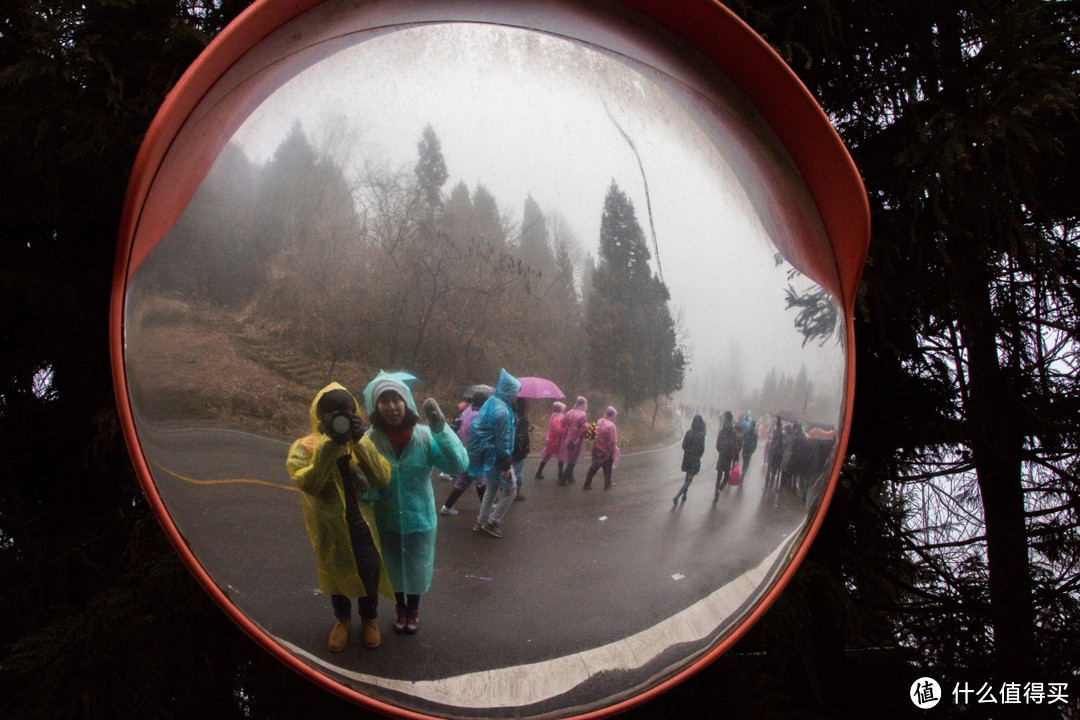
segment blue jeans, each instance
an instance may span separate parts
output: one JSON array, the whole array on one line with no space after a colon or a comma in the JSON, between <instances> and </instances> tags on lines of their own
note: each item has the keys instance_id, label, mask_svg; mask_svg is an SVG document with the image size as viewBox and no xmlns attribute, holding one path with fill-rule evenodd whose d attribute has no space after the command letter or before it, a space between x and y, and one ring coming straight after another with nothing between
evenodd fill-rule
<instances>
[{"instance_id":1,"label":"blue jeans","mask_svg":"<svg viewBox=\"0 0 1080 720\"><path fill-rule=\"evenodd\" d=\"M362 619L373 619L377 617L378 585L380 574L380 558L368 526L361 519L359 523L349 522L350 538L357 567L366 595L358 599L359 613ZM330 597L336 620L347 620L351 613L351 600L346 596L334 594Z\"/></svg>"}]
</instances>

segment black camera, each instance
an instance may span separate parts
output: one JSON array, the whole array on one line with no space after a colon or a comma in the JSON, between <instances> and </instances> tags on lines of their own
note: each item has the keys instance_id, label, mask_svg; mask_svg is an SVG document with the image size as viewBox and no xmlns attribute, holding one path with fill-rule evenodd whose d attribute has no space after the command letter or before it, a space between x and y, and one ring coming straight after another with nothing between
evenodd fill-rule
<instances>
[{"instance_id":1,"label":"black camera","mask_svg":"<svg viewBox=\"0 0 1080 720\"><path fill-rule=\"evenodd\" d=\"M324 415L322 421L323 427L327 435L334 441L340 444L346 444L350 439L354 441L361 439L365 429L361 417L353 413L342 411L334 411Z\"/></svg>"}]
</instances>

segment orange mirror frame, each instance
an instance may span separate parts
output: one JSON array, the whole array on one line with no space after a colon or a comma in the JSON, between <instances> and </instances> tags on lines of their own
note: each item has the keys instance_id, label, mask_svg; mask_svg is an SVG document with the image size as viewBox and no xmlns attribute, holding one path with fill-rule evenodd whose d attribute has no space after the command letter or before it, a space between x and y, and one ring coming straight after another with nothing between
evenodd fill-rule
<instances>
[{"instance_id":1,"label":"orange mirror frame","mask_svg":"<svg viewBox=\"0 0 1080 720\"><path fill-rule=\"evenodd\" d=\"M187 205L235 125L236 109L217 118L199 118L199 133L182 133L197 107L215 90L215 83L260 43L287 41L271 37L274 31L320 4L322 0L258 0L216 37L171 91L149 129L133 168L119 233L112 294L110 338L115 390L126 441L140 482L160 524L197 580L233 621L265 649L301 675L335 693L380 712L403 717L428 717L366 696L327 677L287 653L232 604L188 548L156 490L136 432L125 371L124 326L126 292L130 276ZM847 356L846 403L837 458L842 458L850 430L855 375L853 315L857 288L869 242L869 206L861 178L841 140L820 106L777 54L743 22L721 4L708 0L620 0L619 4L651 20L685 41L734 83L765 120L787 150L815 202L832 248L829 254L812 247L780 247L793 265L830 291L843 305ZM769 607L795 572L821 523L841 470L838 460L805 541L777 583L741 626L684 669L633 697L576 717L587 718L606 716L644 702L694 674L728 650ZM200 168L193 173L169 173L178 151L185 163ZM246 97L249 108L262 98Z\"/></svg>"}]
</instances>

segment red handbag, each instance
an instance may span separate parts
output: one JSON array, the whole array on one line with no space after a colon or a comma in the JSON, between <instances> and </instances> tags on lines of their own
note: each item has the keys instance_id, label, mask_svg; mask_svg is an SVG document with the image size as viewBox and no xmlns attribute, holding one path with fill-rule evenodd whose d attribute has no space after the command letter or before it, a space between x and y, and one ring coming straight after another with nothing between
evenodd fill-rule
<instances>
[{"instance_id":1,"label":"red handbag","mask_svg":"<svg viewBox=\"0 0 1080 720\"><path fill-rule=\"evenodd\" d=\"M741 481L741 472L739 463L735 463L731 469L729 475L729 484L732 486L738 486Z\"/></svg>"}]
</instances>

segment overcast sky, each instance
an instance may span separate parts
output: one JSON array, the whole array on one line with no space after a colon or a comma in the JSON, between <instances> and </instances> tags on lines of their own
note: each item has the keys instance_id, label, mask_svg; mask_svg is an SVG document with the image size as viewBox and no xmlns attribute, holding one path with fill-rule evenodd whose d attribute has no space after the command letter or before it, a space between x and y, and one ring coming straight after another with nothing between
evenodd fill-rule
<instances>
[{"instance_id":1,"label":"overcast sky","mask_svg":"<svg viewBox=\"0 0 1080 720\"><path fill-rule=\"evenodd\" d=\"M422 128L430 122L439 137L450 176L445 191L462 180L473 190L481 182L518 220L527 193L546 211L564 215L586 251L596 255L603 198L613 178L634 203L638 219L651 243L645 188L637 159L612 119L634 140L647 178L663 275L682 318L697 368L721 364L736 353L750 384L757 384L772 365L794 375L804 363L819 385L841 384L844 352L834 343L803 347L783 300L789 266L774 264L776 250L747 195L745 169L732 166L715 142L671 96L679 87L581 44L534 32L491 25L461 24L415 27L368 38L306 70L275 92L241 127L235 138L254 162L266 161L297 119L317 145L330 137L345 138L350 163L377 162L412 169Z\"/></svg>"}]
</instances>

